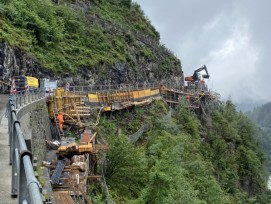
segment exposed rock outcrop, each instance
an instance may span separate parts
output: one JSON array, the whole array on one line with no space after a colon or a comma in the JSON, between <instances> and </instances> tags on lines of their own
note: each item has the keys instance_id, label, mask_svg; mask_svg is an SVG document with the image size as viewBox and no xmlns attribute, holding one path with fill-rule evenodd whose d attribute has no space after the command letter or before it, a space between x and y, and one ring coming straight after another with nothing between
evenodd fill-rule
<instances>
[{"instance_id":1,"label":"exposed rock outcrop","mask_svg":"<svg viewBox=\"0 0 271 204\"><path fill-rule=\"evenodd\" d=\"M0 44L0 80L8 82L7 81L14 75L27 75L41 77L48 75L50 75L50 73L45 71L47 70L45 68L44 70L38 60L34 57L29 55L18 48L12 47L11 47L8 43L4 42Z\"/></svg>"},{"instance_id":2,"label":"exposed rock outcrop","mask_svg":"<svg viewBox=\"0 0 271 204\"><path fill-rule=\"evenodd\" d=\"M150 61L138 54L133 53L135 57L136 68L131 68L128 63L122 62L109 67L104 65L90 69L86 68L77 68L78 72L76 74L66 73L61 76L56 77L44 67L41 64L35 57L28 54L18 48L11 46L5 42L0 44L0 80L8 82L13 75L25 75L34 76L40 78L45 78L60 79L60 86L68 82L72 85L94 85L125 84L145 83L164 82L170 82L178 85L182 85L182 74L181 67L179 70L167 71L159 70L159 62Z\"/></svg>"}]
</instances>

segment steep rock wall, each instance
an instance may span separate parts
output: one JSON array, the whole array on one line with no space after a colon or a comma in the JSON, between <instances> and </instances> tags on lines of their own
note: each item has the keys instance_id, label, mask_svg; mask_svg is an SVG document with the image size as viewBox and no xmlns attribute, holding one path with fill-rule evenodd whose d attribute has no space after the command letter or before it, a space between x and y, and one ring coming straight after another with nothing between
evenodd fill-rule
<instances>
[{"instance_id":1,"label":"steep rock wall","mask_svg":"<svg viewBox=\"0 0 271 204\"><path fill-rule=\"evenodd\" d=\"M10 46L8 43L4 42L0 44L0 80L8 82L13 75L28 75L40 78L45 78L58 79L60 83L60 86L68 82L72 85L98 85L121 84L150 83L159 82L169 82L179 86L183 84L182 72L181 68L178 70L170 70L165 71L159 69L159 61L157 62L151 61L140 55L136 49L132 47L128 48L133 56L136 66L131 68L128 63L121 62L112 66L104 65L90 69L82 67L78 68L76 75L69 73L65 73L60 76L55 76L44 67L42 67L38 60L34 57L17 48Z\"/></svg>"},{"instance_id":2,"label":"steep rock wall","mask_svg":"<svg viewBox=\"0 0 271 204\"><path fill-rule=\"evenodd\" d=\"M0 80L7 81L5 82L9 81L10 77L13 75L30 75L42 77L43 76L50 75L50 73L45 71L47 70L45 68L44 70L38 61L34 56L31 56L18 48L10 46L7 42L3 42L1 43L0 44Z\"/></svg>"}]
</instances>

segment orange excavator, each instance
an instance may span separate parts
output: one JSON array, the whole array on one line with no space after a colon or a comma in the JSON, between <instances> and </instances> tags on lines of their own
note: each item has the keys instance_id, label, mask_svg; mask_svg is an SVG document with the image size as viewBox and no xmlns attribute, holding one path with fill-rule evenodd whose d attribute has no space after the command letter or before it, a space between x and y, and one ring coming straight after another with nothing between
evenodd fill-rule
<instances>
[{"instance_id":1,"label":"orange excavator","mask_svg":"<svg viewBox=\"0 0 271 204\"><path fill-rule=\"evenodd\" d=\"M89 130L85 130L83 134L83 139L81 144L72 143L65 146L59 146L57 150L57 154L60 156L77 155L81 155L86 153L91 154L96 154L98 151L103 150L108 150L108 146L106 145L100 144L96 144L96 136L97 132L96 131L93 135L92 132Z\"/></svg>"},{"instance_id":2,"label":"orange excavator","mask_svg":"<svg viewBox=\"0 0 271 204\"><path fill-rule=\"evenodd\" d=\"M191 76L189 76L185 77L185 81L187 81L191 83L199 82L200 80L205 79L209 79L210 76L207 69L206 65L204 65L193 72L195 73ZM205 70L206 74L201 74L200 72L202 71Z\"/></svg>"},{"instance_id":3,"label":"orange excavator","mask_svg":"<svg viewBox=\"0 0 271 204\"><path fill-rule=\"evenodd\" d=\"M88 137L88 141L84 143L79 145L75 143L72 143L66 146L60 146L58 149L57 154L62 156L71 155L78 155L86 153L92 154L95 153L95 138L97 133L95 132L89 139Z\"/></svg>"}]
</instances>

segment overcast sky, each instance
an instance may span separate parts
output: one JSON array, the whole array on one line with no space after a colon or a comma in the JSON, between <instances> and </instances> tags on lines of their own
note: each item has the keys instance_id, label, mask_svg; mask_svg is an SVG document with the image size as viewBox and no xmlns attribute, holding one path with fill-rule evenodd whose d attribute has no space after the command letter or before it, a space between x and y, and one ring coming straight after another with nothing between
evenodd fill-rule
<instances>
[{"instance_id":1,"label":"overcast sky","mask_svg":"<svg viewBox=\"0 0 271 204\"><path fill-rule=\"evenodd\" d=\"M271 17L271 0L228 0L224 1L212 0L133 0L140 4L146 15L161 35L161 42L177 54L181 61L185 75L191 75L194 70L205 64L209 70L210 78L208 83L210 88L220 93L223 99L231 98L234 102L241 103L263 103L271 101L271 27L270 23Z\"/></svg>"}]
</instances>

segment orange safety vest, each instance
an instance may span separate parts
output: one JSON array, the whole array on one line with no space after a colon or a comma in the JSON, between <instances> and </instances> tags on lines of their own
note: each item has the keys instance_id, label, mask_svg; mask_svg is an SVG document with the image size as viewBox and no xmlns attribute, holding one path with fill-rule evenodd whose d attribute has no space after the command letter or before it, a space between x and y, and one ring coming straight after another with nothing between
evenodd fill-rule
<instances>
[{"instance_id":1,"label":"orange safety vest","mask_svg":"<svg viewBox=\"0 0 271 204\"><path fill-rule=\"evenodd\" d=\"M63 115L62 114L58 114L57 118L59 122L59 123L63 123L64 122Z\"/></svg>"}]
</instances>

